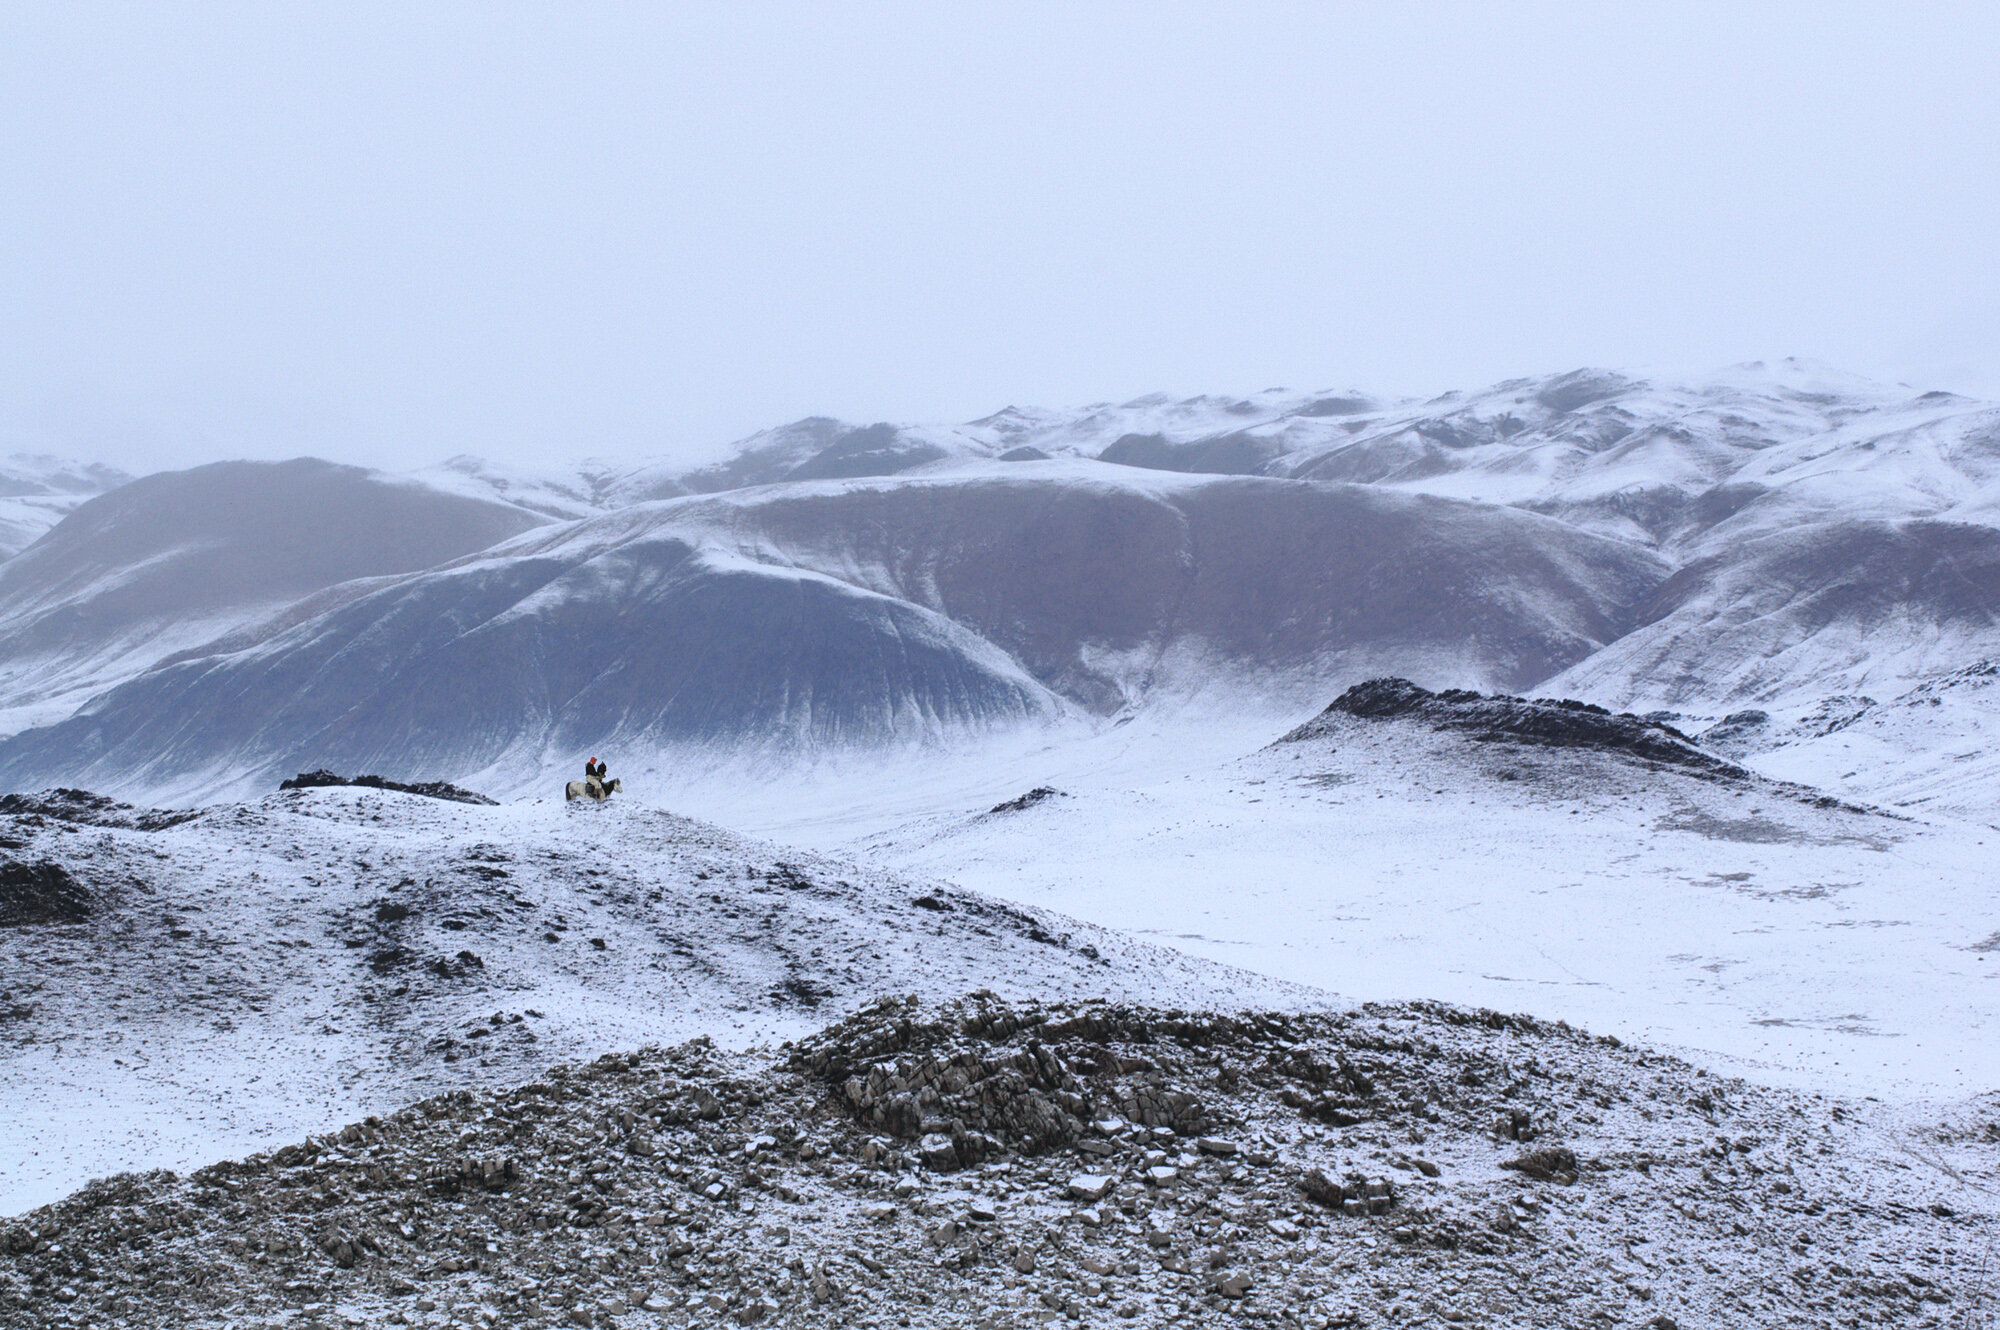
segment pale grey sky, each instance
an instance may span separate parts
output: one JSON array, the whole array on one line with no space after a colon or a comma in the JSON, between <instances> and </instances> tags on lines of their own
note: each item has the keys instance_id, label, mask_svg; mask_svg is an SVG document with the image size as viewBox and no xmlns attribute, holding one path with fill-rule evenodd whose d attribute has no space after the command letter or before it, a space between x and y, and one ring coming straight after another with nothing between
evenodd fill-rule
<instances>
[{"instance_id":1,"label":"pale grey sky","mask_svg":"<svg viewBox=\"0 0 2000 1330\"><path fill-rule=\"evenodd\" d=\"M1796 353L1862 372L2000 395L2000 6L1984 3L1033 4L276 4L12 4L0 21L0 451L39 446L142 466L305 452L404 466L467 450L502 458L692 450L809 413L898 420L964 420L1011 402L1063 405L1142 394L1347 386L1425 392L1587 364L1703 367Z\"/></svg>"}]
</instances>

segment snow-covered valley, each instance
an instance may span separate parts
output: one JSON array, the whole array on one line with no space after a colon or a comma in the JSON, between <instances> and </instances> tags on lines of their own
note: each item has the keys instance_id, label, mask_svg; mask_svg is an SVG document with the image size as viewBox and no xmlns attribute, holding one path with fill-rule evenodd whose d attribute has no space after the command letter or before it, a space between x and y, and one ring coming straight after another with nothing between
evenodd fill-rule
<instances>
[{"instance_id":1,"label":"snow-covered valley","mask_svg":"<svg viewBox=\"0 0 2000 1330\"><path fill-rule=\"evenodd\" d=\"M1700 1133L1763 1141L1794 1115L1826 1177L1733 1144L1754 1179L1782 1174L1817 1196L1842 1169L1880 1215L1920 1191L1948 1300L1903 1307L1910 1323L1979 1309L1969 1253L1993 1231L2000 1008L2000 409L1788 363L1674 383L1588 370L1404 403L1353 390L1008 410L959 426L850 425L817 417L751 437L697 466L636 457L528 470L465 458L400 477L314 463L234 464L131 481L42 460L22 474L106 485L37 497L53 525L0 565L0 879L0 1215L58 1200L94 1177L250 1155L466 1088L509 1106L550 1067L699 1038L758 1099L792 1101L790 1053L884 994L1179 1012L1312 1013L1314 1041L1378 1017L1511 1078L1522 1057L1601 1084L1617 1075L1576 1029L1673 1064L1654 1094L1692 1104L1700 1076L1743 1077L1740 1109L1618 1107L1615 1142L1582 1092L1539 1087L1537 1132L1592 1159L1710 1159ZM1437 1123L1417 1101L1304 1108L1232 1075L1204 1084L1282 1172L1318 1149L1409 1153ZM1490 1230L1527 1261L1542 1209L1494 1221L1491 1111L1426 1082L1459 1169L1387 1245ZM1218 1170L1214 1235L1279 1263L1326 1215L1277 1206L1255 1174ZM946 1117L902 1112L848 1141L867 1177L930 1197ZM1006 1166L1046 1172L1048 1147L1166 1205L1152 1153L1128 1123L1099 1132L1086 1117L1055 1147L1022 1145ZM1683 1279L1678 1325L1725 1324L1772 1274L1700 1227L1732 1312ZM676 1324L768 1306L735 1285L720 1309L689 1286L652 1309L638 1287L586 1324ZM1167 1321L1245 1304L1172 1265L1128 1300ZM353 786L276 791L280 777L320 767L476 788L490 805ZM363 1319L445 1320L351 1241L343 1271L378 1265ZM0 1281L0 1316L57 1314L47 1262ZM1133 1210L1124 1265L1199 1255ZM592 753L625 782L606 805L562 798ZM838 1306L802 1275L780 1309L801 1324ZM43 1261L38 1221L0 1233L0 1260ZM1621 1324L1659 1309L1595 1285L1585 1301ZM1774 1307L1810 1321L1836 1305L1803 1284ZM57 1318L82 1322L130 1294L92 1292ZM1280 1057L1254 1020L1242 1056ZM671 1124L643 1099L601 1106ZM1591 1322L1566 1300L1548 1324Z\"/></svg>"},{"instance_id":2,"label":"snow-covered valley","mask_svg":"<svg viewBox=\"0 0 2000 1330\"><path fill-rule=\"evenodd\" d=\"M1435 730L1427 719L1334 717L1323 732L1221 760L1176 764L1156 749L1146 761L1012 766L1011 785L966 781L953 806L923 813L829 786L711 811L775 837L805 841L1022 902L1051 906L1203 956L1363 1000L1406 1001L1422 996L1505 1011L1530 1011L1647 1044L1723 1058L1745 1074L1860 1093L1957 1099L2000 1083L2000 883L1991 872L2000 831L1844 803L1744 772L1721 777L1605 751ZM1049 790L1020 811L987 812L1002 794Z\"/></svg>"}]
</instances>

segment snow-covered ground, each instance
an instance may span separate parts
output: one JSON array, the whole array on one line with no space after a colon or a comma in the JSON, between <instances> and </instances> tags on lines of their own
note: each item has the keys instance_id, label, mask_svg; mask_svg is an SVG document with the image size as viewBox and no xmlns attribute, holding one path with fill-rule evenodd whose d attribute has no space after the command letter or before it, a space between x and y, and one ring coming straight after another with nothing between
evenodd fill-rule
<instances>
[{"instance_id":1,"label":"snow-covered ground","mask_svg":"<svg viewBox=\"0 0 2000 1330\"><path fill-rule=\"evenodd\" d=\"M1749 1076L1850 1092L1955 1099L2000 1085L2000 831L1972 823L1815 807L1808 795L1761 781L1714 781L1601 753L1477 742L1405 722L1352 723L1337 737L1265 746L1284 726L1188 718L1148 729L1132 727L1084 744L923 774L847 769L820 780L675 789L672 798L708 817L1086 919L1219 961L1361 999L1437 999L1542 1015L1735 1066ZM1061 791L1016 812L986 810L1042 785Z\"/></svg>"},{"instance_id":2,"label":"snow-covered ground","mask_svg":"<svg viewBox=\"0 0 2000 1330\"><path fill-rule=\"evenodd\" d=\"M636 458L529 469L462 459L399 480L308 462L236 470L297 480L247 524L242 478L215 468L137 483L80 507L33 550L0 561L0 725L46 725L0 747L12 785L85 784L176 805L239 797L167 828L20 806L0 829L9 892L58 863L94 902L86 918L0 928L0 1211L54 1197L92 1174L238 1154L454 1085L522 1081L550 1062L707 1033L735 1047L793 1036L885 989L1227 1006L1440 999L1550 1017L1804 1089L1961 1106L2000 1083L2000 795L2000 416L1990 405L1781 363L1679 384L1584 370L1416 402L1293 391L1005 411L960 426L856 425L815 417L756 435L700 467ZM1348 684L1393 671L1422 681L1662 709L1753 775L1353 715L1275 743ZM270 795L276 775L319 764L467 783L510 802L482 808L355 790ZM557 792L594 751L628 782L610 807L568 808ZM40 522L72 500L23 492Z\"/></svg>"},{"instance_id":3,"label":"snow-covered ground","mask_svg":"<svg viewBox=\"0 0 2000 1330\"><path fill-rule=\"evenodd\" d=\"M335 788L272 795L247 805L219 805L176 825L143 829L130 811L55 799L0 806L0 837L14 862L59 864L91 898L81 920L23 922L19 911L36 898L10 878L0 892L0 1214L45 1202L112 1171L190 1165L279 1142L456 1085L519 1083L553 1062L707 1035L729 1048L797 1036L883 992L948 996L980 988L1025 998L1111 996L1208 1006L1297 1005L1311 997L1290 986L1032 908L1019 910L920 880L747 839L633 802L567 805L557 799L484 808L382 791Z\"/></svg>"},{"instance_id":4,"label":"snow-covered ground","mask_svg":"<svg viewBox=\"0 0 2000 1330\"><path fill-rule=\"evenodd\" d=\"M1864 696L1838 696L1774 712L1754 712L1722 725L1735 736L1743 760L1754 769L1781 779L1813 784L1849 797L1875 801L1914 816L1964 820L1988 829L2000 829L2000 662L1985 661L1929 678L1905 693L1878 701Z\"/></svg>"}]
</instances>

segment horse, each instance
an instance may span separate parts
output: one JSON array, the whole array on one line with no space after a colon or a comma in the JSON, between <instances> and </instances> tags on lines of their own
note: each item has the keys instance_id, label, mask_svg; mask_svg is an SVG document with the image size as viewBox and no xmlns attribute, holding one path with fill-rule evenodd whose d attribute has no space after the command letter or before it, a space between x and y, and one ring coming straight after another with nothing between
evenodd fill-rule
<instances>
[{"instance_id":1,"label":"horse","mask_svg":"<svg viewBox=\"0 0 2000 1330\"><path fill-rule=\"evenodd\" d=\"M566 802L582 798L586 798L596 801L602 801L622 788L621 781L618 777L600 784L586 781L570 781L565 786Z\"/></svg>"}]
</instances>

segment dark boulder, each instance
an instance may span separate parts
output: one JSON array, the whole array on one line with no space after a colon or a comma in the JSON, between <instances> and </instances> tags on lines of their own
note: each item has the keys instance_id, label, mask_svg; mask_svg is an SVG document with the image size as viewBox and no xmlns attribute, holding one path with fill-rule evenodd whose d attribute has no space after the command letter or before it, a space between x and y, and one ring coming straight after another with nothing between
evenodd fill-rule
<instances>
[{"instance_id":1,"label":"dark boulder","mask_svg":"<svg viewBox=\"0 0 2000 1330\"><path fill-rule=\"evenodd\" d=\"M1038 804L1057 797L1066 797L1063 792L1049 786L1039 786L1015 798L996 805L989 810L989 814L999 814L1024 811Z\"/></svg>"},{"instance_id":2,"label":"dark boulder","mask_svg":"<svg viewBox=\"0 0 2000 1330\"><path fill-rule=\"evenodd\" d=\"M0 857L0 926L85 922L92 914L95 901L93 893L59 864L47 861L32 863Z\"/></svg>"}]
</instances>

